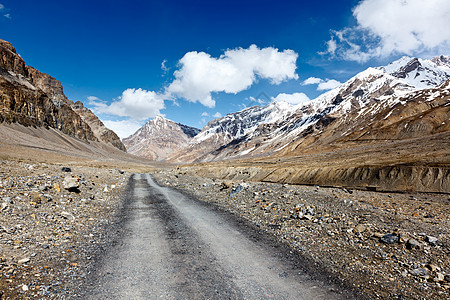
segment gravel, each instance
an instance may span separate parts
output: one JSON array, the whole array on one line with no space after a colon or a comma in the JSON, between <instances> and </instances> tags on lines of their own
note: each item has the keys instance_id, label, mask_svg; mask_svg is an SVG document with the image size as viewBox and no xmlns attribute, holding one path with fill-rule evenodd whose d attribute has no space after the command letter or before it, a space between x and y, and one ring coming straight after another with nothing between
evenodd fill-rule
<instances>
[{"instance_id":1,"label":"gravel","mask_svg":"<svg viewBox=\"0 0 450 300\"><path fill-rule=\"evenodd\" d=\"M40 163L30 163L9 160L0 162L0 299L32 298L36 299L71 298L74 286L81 282L90 266L91 256L102 249L104 234L114 220L114 216L121 207L121 190L130 175L118 170L73 166L69 167ZM109 192L103 192L106 186Z\"/></svg>"},{"instance_id":2,"label":"gravel","mask_svg":"<svg viewBox=\"0 0 450 300\"><path fill-rule=\"evenodd\" d=\"M449 245L450 237L450 200L448 195L436 194L423 194L385 193L314 186L300 186L255 182L242 182L189 176L181 171L175 170L162 170L153 174L159 184L170 186L194 195L199 199L216 205L223 210L233 213L248 223L272 235L324 271L343 284L369 296L374 299L441 299L450 298L450 249ZM426 265L436 265L439 269L429 270Z\"/></svg>"}]
</instances>

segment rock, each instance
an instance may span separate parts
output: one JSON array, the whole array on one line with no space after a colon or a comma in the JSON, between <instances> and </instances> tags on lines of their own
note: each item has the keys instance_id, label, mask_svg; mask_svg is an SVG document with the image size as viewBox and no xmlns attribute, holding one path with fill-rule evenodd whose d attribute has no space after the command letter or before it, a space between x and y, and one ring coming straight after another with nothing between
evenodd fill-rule
<instances>
[{"instance_id":1,"label":"rock","mask_svg":"<svg viewBox=\"0 0 450 300\"><path fill-rule=\"evenodd\" d=\"M65 178L62 184L63 184L63 188L69 191L70 192L75 192L79 193L80 192L78 188L79 188L79 182L78 178L70 177L65 177Z\"/></svg>"},{"instance_id":2,"label":"rock","mask_svg":"<svg viewBox=\"0 0 450 300\"><path fill-rule=\"evenodd\" d=\"M220 185L220 189L221 191L225 189L227 189L231 187L231 183L229 182L223 181Z\"/></svg>"},{"instance_id":3,"label":"rock","mask_svg":"<svg viewBox=\"0 0 450 300\"><path fill-rule=\"evenodd\" d=\"M435 278L434 276L434 281L439 282L441 282L445 280L445 278L444 274L443 274L439 272L437 272Z\"/></svg>"},{"instance_id":4,"label":"rock","mask_svg":"<svg viewBox=\"0 0 450 300\"><path fill-rule=\"evenodd\" d=\"M118 169L117 172L118 170L119 174L123 174L126 173L122 170Z\"/></svg>"},{"instance_id":5,"label":"rock","mask_svg":"<svg viewBox=\"0 0 450 300\"><path fill-rule=\"evenodd\" d=\"M62 213L61 211L61 216L66 219L70 220L74 220L75 218L71 213L63 211Z\"/></svg>"},{"instance_id":6,"label":"rock","mask_svg":"<svg viewBox=\"0 0 450 300\"><path fill-rule=\"evenodd\" d=\"M32 192L31 194L31 198L33 201L34 202L38 204L40 204L42 199L40 194L37 192Z\"/></svg>"},{"instance_id":7,"label":"rock","mask_svg":"<svg viewBox=\"0 0 450 300\"><path fill-rule=\"evenodd\" d=\"M448 274L444 276L444 280L448 282L450 282L450 275Z\"/></svg>"},{"instance_id":8,"label":"rock","mask_svg":"<svg viewBox=\"0 0 450 300\"><path fill-rule=\"evenodd\" d=\"M61 170L63 172L71 172L71 169L68 167L62 167Z\"/></svg>"},{"instance_id":9,"label":"rock","mask_svg":"<svg viewBox=\"0 0 450 300\"><path fill-rule=\"evenodd\" d=\"M313 216L307 214L303 216L303 219L310 220L314 219L313 218Z\"/></svg>"},{"instance_id":10,"label":"rock","mask_svg":"<svg viewBox=\"0 0 450 300\"><path fill-rule=\"evenodd\" d=\"M61 192L61 189L59 184L57 183L55 183L53 187L54 187L54 188L58 193Z\"/></svg>"},{"instance_id":11,"label":"rock","mask_svg":"<svg viewBox=\"0 0 450 300\"><path fill-rule=\"evenodd\" d=\"M21 259L18 261L18 264L24 264L29 262L30 260L30 258L28 257Z\"/></svg>"},{"instance_id":12,"label":"rock","mask_svg":"<svg viewBox=\"0 0 450 300\"><path fill-rule=\"evenodd\" d=\"M407 241L406 246L409 249L420 249L421 247L421 243L418 241L412 238L411 238Z\"/></svg>"},{"instance_id":13,"label":"rock","mask_svg":"<svg viewBox=\"0 0 450 300\"><path fill-rule=\"evenodd\" d=\"M433 272L439 271L440 269L439 267L433 264L428 264L427 263L426 268Z\"/></svg>"},{"instance_id":14,"label":"rock","mask_svg":"<svg viewBox=\"0 0 450 300\"><path fill-rule=\"evenodd\" d=\"M437 242L437 238L432 236L426 236L425 241L434 246L434 244L435 246Z\"/></svg>"},{"instance_id":15,"label":"rock","mask_svg":"<svg viewBox=\"0 0 450 300\"><path fill-rule=\"evenodd\" d=\"M377 232L373 233L373 236L376 238L382 239L381 238L385 235L382 233Z\"/></svg>"},{"instance_id":16,"label":"rock","mask_svg":"<svg viewBox=\"0 0 450 300\"><path fill-rule=\"evenodd\" d=\"M367 227L366 225L362 224L358 224L354 229L355 232L357 232L361 233L365 231L366 231Z\"/></svg>"},{"instance_id":17,"label":"rock","mask_svg":"<svg viewBox=\"0 0 450 300\"><path fill-rule=\"evenodd\" d=\"M29 287L28 286L24 284L23 286L22 284L22 290L24 291L28 291L29 289Z\"/></svg>"},{"instance_id":18,"label":"rock","mask_svg":"<svg viewBox=\"0 0 450 300\"><path fill-rule=\"evenodd\" d=\"M4 202L10 204L14 204L13 199L12 201L11 197L4 197L3 200Z\"/></svg>"},{"instance_id":19,"label":"rock","mask_svg":"<svg viewBox=\"0 0 450 300\"><path fill-rule=\"evenodd\" d=\"M388 244L393 244L398 242L399 240L398 236L394 234L389 233L384 235L380 238L381 242Z\"/></svg>"},{"instance_id":20,"label":"rock","mask_svg":"<svg viewBox=\"0 0 450 300\"><path fill-rule=\"evenodd\" d=\"M410 271L410 273L411 275L416 276L427 276L428 274L428 270L424 268L417 268Z\"/></svg>"},{"instance_id":21,"label":"rock","mask_svg":"<svg viewBox=\"0 0 450 300\"><path fill-rule=\"evenodd\" d=\"M234 188L231 192L229 196L231 197L231 196L240 192L245 188L241 185L238 185L238 186Z\"/></svg>"}]
</instances>

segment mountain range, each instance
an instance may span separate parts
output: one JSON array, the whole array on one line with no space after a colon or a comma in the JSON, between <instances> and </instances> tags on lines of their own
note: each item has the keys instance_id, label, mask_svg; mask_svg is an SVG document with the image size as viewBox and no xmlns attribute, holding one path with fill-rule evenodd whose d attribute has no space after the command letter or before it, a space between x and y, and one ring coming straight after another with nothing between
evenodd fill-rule
<instances>
[{"instance_id":1,"label":"mountain range","mask_svg":"<svg viewBox=\"0 0 450 300\"><path fill-rule=\"evenodd\" d=\"M370 68L356 75L336 88L312 100L295 105L282 102L273 102L265 106L250 107L211 121L201 130L180 124L159 116L148 122L133 135L121 141L115 133L104 126L100 119L80 101L71 101L64 94L62 85L58 80L27 65L10 43L0 39L0 154L17 157L35 156L41 160L56 160L67 161L67 157L85 160L134 162L148 164L150 158L154 166L159 161L180 164L176 172L188 172L209 177L247 180L369 188L379 190L443 192L450 190L450 152L450 56L441 56L430 59L404 57L386 66Z\"/></svg>"},{"instance_id":2,"label":"mountain range","mask_svg":"<svg viewBox=\"0 0 450 300\"><path fill-rule=\"evenodd\" d=\"M131 153L157 159L166 159L171 162L181 163L190 162L204 162L267 156L287 156L310 151L317 151L317 146L328 147L336 143L361 141L394 140L412 138L418 138L449 131L448 116L448 100L450 72L450 56L440 56L429 60L409 57L404 57L386 66L366 69L338 87L312 100L294 106L284 102L273 102L266 106L254 106L211 121L196 135L178 135L164 130L172 131L173 127L166 126L162 128L157 125L165 122L162 117L149 122L134 135L124 140ZM156 147L145 141L151 139L156 131L155 139L161 140ZM154 151L168 155L154 155ZM178 133L183 132L177 128Z\"/></svg>"}]
</instances>

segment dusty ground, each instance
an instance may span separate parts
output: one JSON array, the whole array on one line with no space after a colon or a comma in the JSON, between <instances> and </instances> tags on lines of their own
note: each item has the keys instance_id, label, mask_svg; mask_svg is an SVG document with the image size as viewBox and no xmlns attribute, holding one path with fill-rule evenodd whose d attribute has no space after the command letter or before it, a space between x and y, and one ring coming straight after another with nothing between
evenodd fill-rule
<instances>
[{"instance_id":1,"label":"dusty ground","mask_svg":"<svg viewBox=\"0 0 450 300\"><path fill-rule=\"evenodd\" d=\"M116 169L111 169L40 163L29 163L21 161L10 161L2 160L0 164L0 275L0 299L33 298L67 298L74 281L83 279L85 270L89 268L90 256L100 249L105 229L113 222L115 213L120 209L122 187L128 181L129 173ZM79 187L74 191L65 190L63 183L66 177L73 178ZM71 172L61 172L63 166L71 167Z\"/></svg>"},{"instance_id":2,"label":"dusty ground","mask_svg":"<svg viewBox=\"0 0 450 300\"><path fill-rule=\"evenodd\" d=\"M372 298L395 299L450 299L450 219L450 198L448 194L398 193L382 193L334 188L235 181L231 182L184 175L179 171L161 170L156 175L159 182L183 190L238 216L297 250L315 268L319 268L344 284L366 293ZM156 167L163 168L168 166L150 164L135 157L88 148L74 149L72 141L66 145L60 143L60 137L52 135L52 146L37 149L35 145L47 145L37 130L25 144L9 143L14 135L21 141L20 135L23 129L11 131L2 129L0 143L0 286L1 299L26 298L70 298L74 282L82 282L94 256L105 247L106 232L115 221L115 216L120 209L123 189L131 172L154 172ZM78 178L79 193L65 190L62 183L66 176ZM72 172L61 172L63 166L70 167Z\"/></svg>"},{"instance_id":3,"label":"dusty ground","mask_svg":"<svg viewBox=\"0 0 450 300\"><path fill-rule=\"evenodd\" d=\"M294 248L317 268L321 269L344 284L367 294L370 298L395 299L444 299L450 297L450 203L449 194L427 194L383 193L335 188L323 188L316 186L298 186L267 183L237 182L225 181L185 175L178 171L166 171L154 174L159 183L191 193L201 200L213 203L224 209L242 217L261 229L275 236L282 242Z\"/></svg>"}]
</instances>

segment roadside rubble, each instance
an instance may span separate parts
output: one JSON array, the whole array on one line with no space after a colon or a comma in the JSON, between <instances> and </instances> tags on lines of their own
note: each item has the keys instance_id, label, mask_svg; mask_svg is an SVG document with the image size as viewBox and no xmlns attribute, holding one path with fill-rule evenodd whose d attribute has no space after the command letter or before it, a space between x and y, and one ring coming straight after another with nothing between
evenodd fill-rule
<instances>
[{"instance_id":1,"label":"roadside rubble","mask_svg":"<svg viewBox=\"0 0 450 300\"><path fill-rule=\"evenodd\" d=\"M339 188L324 188L317 186L297 186L282 184L246 182L236 182L189 176L176 171L162 170L154 174L155 179L161 184L192 194L202 201L214 203L223 209L241 217L258 228L275 236L280 241L289 245L332 277L374 299L450 299L450 195L427 194L380 193Z\"/></svg>"},{"instance_id":2,"label":"roadside rubble","mask_svg":"<svg viewBox=\"0 0 450 300\"><path fill-rule=\"evenodd\" d=\"M70 291L75 283L82 280L89 265L90 257L96 250L100 244L105 230L112 221L112 217L119 208L121 200L121 190L130 175L118 170L71 166L71 167L40 163L34 164L17 161L0 161L0 299L32 298L36 299L71 298ZM104 191L106 186L109 191Z\"/></svg>"}]
</instances>

